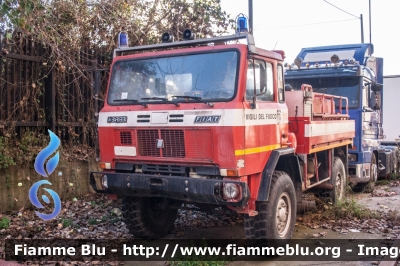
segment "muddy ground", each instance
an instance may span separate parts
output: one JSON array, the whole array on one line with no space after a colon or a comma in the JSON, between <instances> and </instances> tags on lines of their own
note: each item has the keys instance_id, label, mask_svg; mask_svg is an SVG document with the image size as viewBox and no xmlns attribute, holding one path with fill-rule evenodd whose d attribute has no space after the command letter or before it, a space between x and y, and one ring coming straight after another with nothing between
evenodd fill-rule
<instances>
[{"instance_id":1,"label":"muddy ground","mask_svg":"<svg viewBox=\"0 0 400 266\"><path fill-rule=\"evenodd\" d=\"M307 205L307 213L298 216L295 228L294 238L315 238L320 240L327 239L372 239L395 238L400 236L400 181L385 182L374 189L373 193L348 193L347 199L350 203L339 208L327 204L317 210L314 202L309 201ZM0 229L0 261L4 256L3 247L5 238L72 238L95 239L131 239L132 235L129 235L119 209L119 202L111 201L97 195L90 195L67 202L63 202L63 209L58 218L47 222L38 219L32 210L21 209L19 212L0 214L0 226L2 225L1 221L9 220L8 225ZM195 210L180 210L173 231L164 238L168 239L181 239L218 238L225 239L245 237L243 227L243 217L223 209L216 209L213 214L208 214ZM273 261L265 262L232 262L228 264L232 266L255 265L289 265L291 262L282 262L278 258ZM343 265L378 265L374 262L358 262ZM146 265L142 262L125 262L125 265ZM149 262L147 265L166 265L168 262ZM297 265L314 265L310 261L305 264L296 262ZM118 266L119 262L115 262L110 264ZM328 262L323 263L337 265Z\"/></svg>"}]
</instances>

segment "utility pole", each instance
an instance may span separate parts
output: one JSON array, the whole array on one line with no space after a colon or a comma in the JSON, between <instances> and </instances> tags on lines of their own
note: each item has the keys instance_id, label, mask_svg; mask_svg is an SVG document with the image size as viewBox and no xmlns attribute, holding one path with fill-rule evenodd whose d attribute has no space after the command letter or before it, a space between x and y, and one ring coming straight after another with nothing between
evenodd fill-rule
<instances>
[{"instance_id":1,"label":"utility pole","mask_svg":"<svg viewBox=\"0 0 400 266\"><path fill-rule=\"evenodd\" d=\"M249 22L249 30L250 34L253 34L253 2L252 0L248 0L248 6Z\"/></svg>"},{"instance_id":2,"label":"utility pole","mask_svg":"<svg viewBox=\"0 0 400 266\"><path fill-rule=\"evenodd\" d=\"M361 29L361 43L364 43L364 36L363 21L363 16L364 15L360 14Z\"/></svg>"},{"instance_id":3,"label":"utility pole","mask_svg":"<svg viewBox=\"0 0 400 266\"><path fill-rule=\"evenodd\" d=\"M369 0L369 29L370 33L369 31L370 39L370 43L372 43L371 28L371 0Z\"/></svg>"}]
</instances>

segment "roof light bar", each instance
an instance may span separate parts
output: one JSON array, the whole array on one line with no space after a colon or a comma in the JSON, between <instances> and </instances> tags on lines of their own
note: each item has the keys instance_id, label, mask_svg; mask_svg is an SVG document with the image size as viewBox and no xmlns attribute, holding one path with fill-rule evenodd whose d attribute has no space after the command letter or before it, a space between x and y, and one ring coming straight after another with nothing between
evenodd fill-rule
<instances>
[{"instance_id":1,"label":"roof light bar","mask_svg":"<svg viewBox=\"0 0 400 266\"><path fill-rule=\"evenodd\" d=\"M122 55L122 53L127 52L136 52L149 50L160 49L165 49L177 47L193 46L214 43L227 42L242 39L247 39L247 45L249 52L256 53L257 51L255 44L253 35L246 33L236 33L238 34L225 36L210 38L205 38L201 39L191 40L176 42L172 42L157 44L139 46L131 47L119 48L114 50L114 57Z\"/></svg>"}]
</instances>

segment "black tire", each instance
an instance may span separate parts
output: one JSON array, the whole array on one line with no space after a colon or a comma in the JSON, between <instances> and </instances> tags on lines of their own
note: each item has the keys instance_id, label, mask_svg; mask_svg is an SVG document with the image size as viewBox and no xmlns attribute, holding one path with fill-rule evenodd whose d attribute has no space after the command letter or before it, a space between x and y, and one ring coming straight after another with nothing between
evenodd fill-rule
<instances>
[{"instance_id":1,"label":"black tire","mask_svg":"<svg viewBox=\"0 0 400 266\"><path fill-rule=\"evenodd\" d=\"M363 183L359 183L352 187L352 190L355 192L360 193L364 193L362 192L368 193L370 189L368 188L372 185L371 184L370 182L367 182Z\"/></svg>"},{"instance_id":2,"label":"black tire","mask_svg":"<svg viewBox=\"0 0 400 266\"><path fill-rule=\"evenodd\" d=\"M258 211L258 215L250 217L249 215L245 215L244 220L246 239L257 240L256 243L261 244L265 244L273 246L278 246L285 245L292 238L296 217L296 192L292 181L286 172L279 171L275 171L272 176L271 186L269 198L268 202L256 202L256 210Z\"/></svg>"},{"instance_id":3,"label":"black tire","mask_svg":"<svg viewBox=\"0 0 400 266\"><path fill-rule=\"evenodd\" d=\"M339 157L334 157L334 160L332 169L332 173L331 184L333 185L333 189L331 192L331 199L333 203L334 204L335 204L339 201L343 200L345 196L347 183L347 178L345 169L344 165L342 161Z\"/></svg>"},{"instance_id":4,"label":"black tire","mask_svg":"<svg viewBox=\"0 0 400 266\"><path fill-rule=\"evenodd\" d=\"M374 153L373 152L371 156L370 169L370 180L367 182L363 183L359 183L357 184L352 188L354 192L368 192L368 193L373 191L374 187L378 177L378 171L376 157Z\"/></svg>"},{"instance_id":5,"label":"black tire","mask_svg":"<svg viewBox=\"0 0 400 266\"><path fill-rule=\"evenodd\" d=\"M162 237L169 233L173 227L176 219L177 218L178 208L173 208L174 206L169 199L154 197L125 197L122 202L122 214L128 229L131 234L137 237L147 239L157 239Z\"/></svg>"},{"instance_id":6,"label":"black tire","mask_svg":"<svg viewBox=\"0 0 400 266\"><path fill-rule=\"evenodd\" d=\"M378 172L377 161L376 157L374 153L373 152L371 156L370 169L370 182L371 182L375 183L378 179Z\"/></svg>"},{"instance_id":7,"label":"black tire","mask_svg":"<svg viewBox=\"0 0 400 266\"><path fill-rule=\"evenodd\" d=\"M332 177L329 183L333 185L333 189L324 189L318 188L314 190L316 199L315 202L317 207L321 207L325 205L329 202L335 204L339 201L344 199L346 191L347 182L347 178L345 169L344 165L342 161L339 157L334 157L332 169Z\"/></svg>"},{"instance_id":8,"label":"black tire","mask_svg":"<svg viewBox=\"0 0 400 266\"><path fill-rule=\"evenodd\" d=\"M396 151L394 151L394 155L395 157L394 162L395 160L394 164L394 168L395 168L393 172L394 178L397 179L399 177L400 169L399 170L400 164L400 157L399 159L400 152Z\"/></svg>"}]
</instances>

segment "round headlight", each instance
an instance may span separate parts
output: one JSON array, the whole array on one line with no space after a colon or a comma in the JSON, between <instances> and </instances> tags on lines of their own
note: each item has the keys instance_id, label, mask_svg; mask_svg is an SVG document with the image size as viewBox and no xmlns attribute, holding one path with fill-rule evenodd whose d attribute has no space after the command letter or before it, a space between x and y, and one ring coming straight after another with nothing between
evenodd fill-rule
<instances>
[{"instance_id":1,"label":"round headlight","mask_svg":"<svg viewBox=\"0 0 400 266\"><path fill-rule=\"evenodd\" d=\"M238 197L239 195L239 188L236 184L232 183L224 183L223 188L223 196L227 199L234 199Z\"/></svg>"},{"instance_id":2,"label":"round headlight","mask_svg":"<svg viewBox=\"0 0 400 266\"><path fill-rule=\"evenodd\" d=\"M353 162L358 161L357 154L348 154L348 161L349 161Z\"/></svg>"},{"instance_id":3,"label":"round headlight","mask_svg":"<svg viewBox=\"0 0 400 266\"><path fill-rule=\"evenodd\" d=\"M101 180L101 184L104 186L102 187L108 188L107 176L106 175L102 175Z\"/></svg>"}]
</instances>

